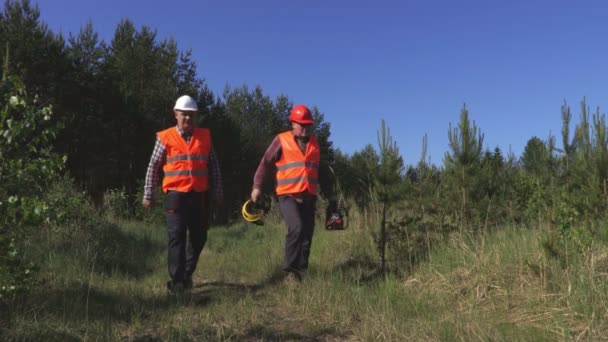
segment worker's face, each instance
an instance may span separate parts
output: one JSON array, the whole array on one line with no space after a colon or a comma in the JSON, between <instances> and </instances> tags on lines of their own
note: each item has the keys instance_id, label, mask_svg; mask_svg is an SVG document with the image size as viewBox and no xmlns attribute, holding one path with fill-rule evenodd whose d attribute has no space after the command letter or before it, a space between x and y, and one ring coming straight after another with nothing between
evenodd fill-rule
<instances>
[{"instance_id":1,"label":"worker's face","mask_svg":"<svg viewBox=\"0 0 608 342\"><path fill-rule=\"evenodd\" d=\"M297 137L306 137L310 135L312 130L312 124L301 124L296 122L292 122L292 128L293 134Z\"/></svg>"},{"instance_id":2,"label":"worker's face","mask_svg":"<svg viewBox=\"0 0 608 342\"><path fill-rule=\"evenodd\" d=\"M177 121L177 126L183 131L189 132L192 131L195 125L196 112L194 111L183 111L175 110L174 113L175 113L175 117Z\"/></svg>"}]
</instances>

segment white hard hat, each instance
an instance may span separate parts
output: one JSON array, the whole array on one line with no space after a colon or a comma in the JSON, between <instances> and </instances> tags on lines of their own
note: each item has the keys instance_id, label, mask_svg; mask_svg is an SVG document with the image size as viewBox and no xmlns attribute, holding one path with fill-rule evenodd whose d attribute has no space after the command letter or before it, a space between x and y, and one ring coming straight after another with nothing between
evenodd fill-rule
<instances>
[{"instance_id":1,"label":"white hard hat","mask_svg":"<svg viewBox=\"0 0 608 342\"><path fill-rule=\"evenodd\" d=\"M174 110L187 111L198 111L198 107L195 100L191 97L187 95L182 95L184 96L179 97L176 102L174 108Z\"/></svg>"}]
</instances>

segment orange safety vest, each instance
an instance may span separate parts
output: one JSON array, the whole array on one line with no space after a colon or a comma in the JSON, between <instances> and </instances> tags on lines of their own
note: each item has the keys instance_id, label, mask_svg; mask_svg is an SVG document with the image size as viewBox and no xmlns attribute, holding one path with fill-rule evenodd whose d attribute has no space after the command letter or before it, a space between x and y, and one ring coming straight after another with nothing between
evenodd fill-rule
<instances>
[{"instance_id":1,"label":"orange safety vest","mask_svg":"<svg viewBox=\"0 0 608 342\"><path fill-rule=\"evenodd\" d=\"M278 137L281 144L282 156L275 164L277 168L277 182L276 191L277 195L294 194L296 193L307 192L313 195L317 194L318 173L320 158L320 150L318 141L314 136L310 136L305 153L302 153L291 130L279 134Z\"/></svg>"},{"instance_id":2,"label":"orange safety vest","mask_svg":"<svg viewBox=\"0 0 608 342\"><path fill-rule=\"evenodd\" d=\"M166 193L170 190L184 192L197 191L195 192L207 191L209 187L208 176L208 159L211 147L211 138L209 129L199 128L195 128L188 144L181 135L176 127L171 128L158 132L157 136L166 148L166 162L163 168L164 173L163 186L163 192Z\"/></svg>"}]
</instances>

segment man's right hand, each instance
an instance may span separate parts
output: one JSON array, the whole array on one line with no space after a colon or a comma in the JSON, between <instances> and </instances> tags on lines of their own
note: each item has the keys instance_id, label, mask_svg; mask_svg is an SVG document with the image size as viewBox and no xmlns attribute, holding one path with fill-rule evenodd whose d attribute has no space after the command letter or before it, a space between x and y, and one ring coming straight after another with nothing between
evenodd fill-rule
<instances>
[{"instance_id":1,"label":"man's right hand","mask_svg":"<svg viewBox=\"0 0 608 342\"><path fill-rule=\"evenodd\" d=\"M251 193L251 201L255 203L256 202L258 201L262 194L261 190L257 188L254 188Z\"/></svg>"},{"instance_id":2,"label":"man's right hand","mask_svg":"<svg viewBox=\"0 0 608 342\"><path fill-rule=\"evenodd\" d=\"M145 209L147 209L151 206L152 202L152 200L148 199L143 199L142 204Z\"/></svg>"}]
</instances>

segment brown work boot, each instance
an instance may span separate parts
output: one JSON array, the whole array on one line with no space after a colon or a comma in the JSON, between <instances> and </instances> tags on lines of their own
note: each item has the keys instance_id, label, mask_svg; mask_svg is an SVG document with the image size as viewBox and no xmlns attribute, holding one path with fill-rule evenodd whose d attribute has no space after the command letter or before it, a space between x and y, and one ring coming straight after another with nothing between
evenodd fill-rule
<instances>
[{"instance_id":1,"label":"brown work boot","mask_svg":"<svg viewBox=\"0 0 608 342\"><path fill-rule=\"evenodd\" d=\"M284 279L284 284L288 286L288 287L292 287L297 286L300 280L296 274L292 272L288 272L285 278Z\"/></svg>"}]
</instances>

